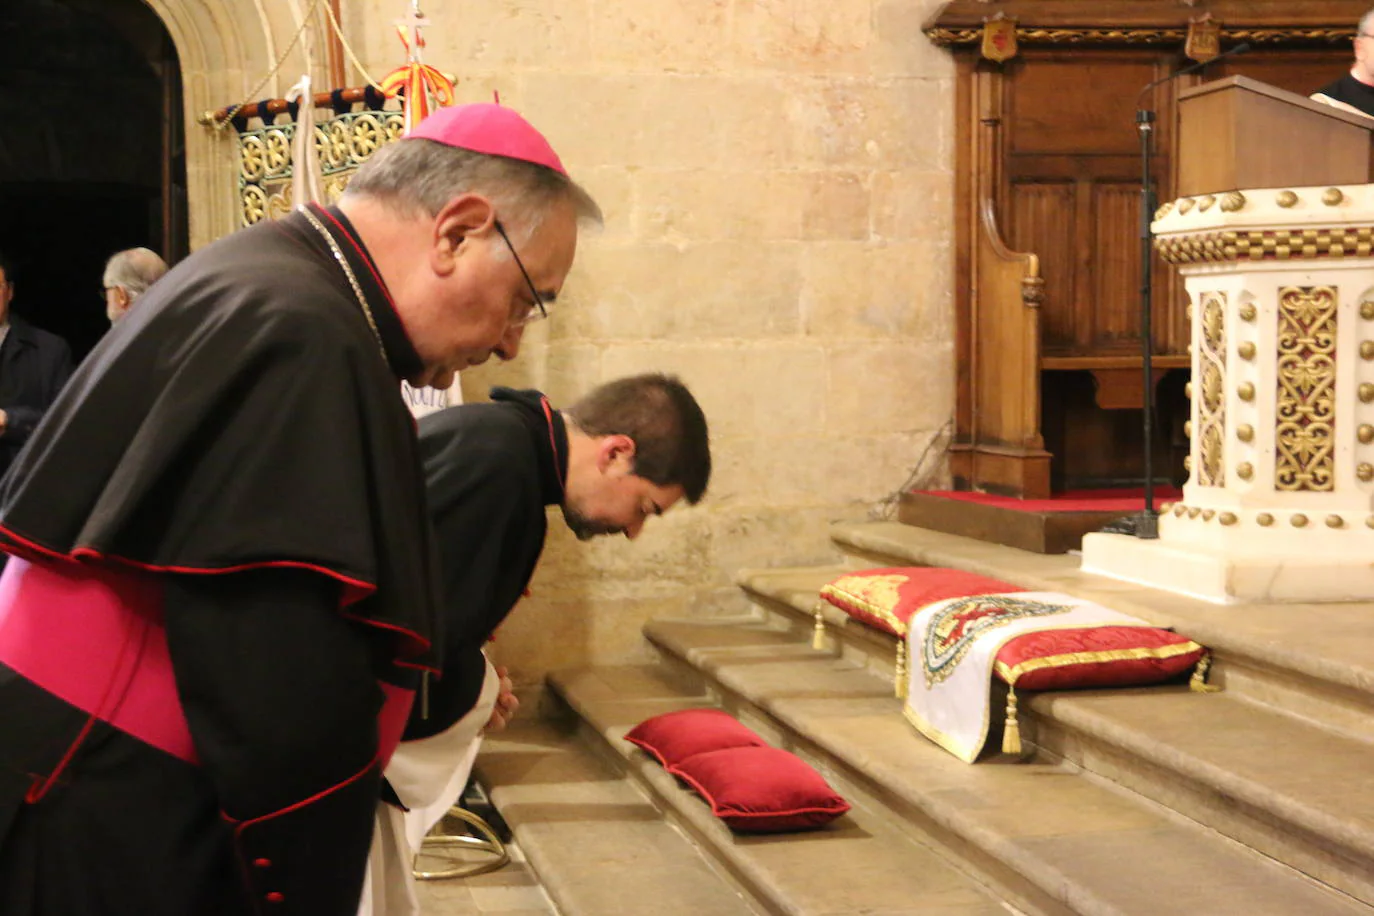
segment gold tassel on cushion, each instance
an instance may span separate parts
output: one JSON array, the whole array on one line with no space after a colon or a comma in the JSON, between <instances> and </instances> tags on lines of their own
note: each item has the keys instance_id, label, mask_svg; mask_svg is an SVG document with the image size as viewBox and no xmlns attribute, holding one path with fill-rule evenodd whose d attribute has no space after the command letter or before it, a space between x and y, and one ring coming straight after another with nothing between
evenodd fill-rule
<instances>
[{"instance_id":1,"label":"gold tassel on cushion","mask_svg":"<svg viewBox=\"0 0 1374 916\"><path fill-rule=\"evenodd\" d=\"M1189 686L1191 691L1207 693L1212 692L1219 692L1223 689L1218 686L1210 685L1206 683L1207 676L1211 663L1210 653L1204 651L1191 677Z\"/></svg>"},{"instance_id":2,"label":"gold tassel on cushion","mask_svg":"<svg viewBox=\"0 0 1374 916\"><path fill-rule=\"evenodd\" d=\"M825 648L825 627L821 604L818 602L814 607L814 624L811 645L811 649L819 651Z\"/></svg>"},{"instance_id":3,"label":"gold tassel on cushion","mask_svg":"<svg viewBox=\"0 0 1374 916\"><path fill-rule=\"evenodd\" d=\"M907 648L905 636L899 636L896 652L894 680L894 695L900 699L906 699L908 695L907 660Z\"/></svg>"},{"instance_id":4,"label":"gold tassel on cushion","mask_svg":"<svg viewBox=\"0 0 1374 916\"><path fill-rule=\"evenodd\" d=\"M1017 755L1022 754L1022 747L1019 728L1016 694L1013 687L1009 685L1005 719L1002 752L1006 754Z\"/></svg>"}]
</instances>

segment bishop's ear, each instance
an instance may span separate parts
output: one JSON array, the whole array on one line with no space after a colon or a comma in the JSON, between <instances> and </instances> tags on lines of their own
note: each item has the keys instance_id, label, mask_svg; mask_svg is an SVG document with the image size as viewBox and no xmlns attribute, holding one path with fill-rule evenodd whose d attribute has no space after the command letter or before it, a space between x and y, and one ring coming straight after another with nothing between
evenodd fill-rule
<instances>
[{"instance_id":1,"label":"bishop's ear","mask_svg":"<svg viewBox=\"0 0 1374 916\"><path fill-rule=\"evenodd\" d=\"M466 193L452 197L433 218L432 262L436 272L445 275L453 269L453 263L460 254L464 242L468 237L492 230L496 217L494 206L485 196L473 193Z\"/></svg>"}]
</instances>

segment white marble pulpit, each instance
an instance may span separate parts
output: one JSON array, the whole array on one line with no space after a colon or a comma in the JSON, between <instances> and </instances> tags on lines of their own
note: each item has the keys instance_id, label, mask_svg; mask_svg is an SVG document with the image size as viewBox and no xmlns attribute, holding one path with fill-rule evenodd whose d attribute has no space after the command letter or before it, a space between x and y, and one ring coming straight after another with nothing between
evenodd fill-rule
<instances>
[{"instance_id":1,"label":"white marble pulpit","mask_svg":"<svg viewBox=\"0 0 1374 916\"><path fill-rule=\"evenodd\" d=\"M1083 570L1224 603L1255 601L1311 602L1374 599L1374 185L1236 191L1175 201L1160 208L1153 226L1158 252L1184 275L1190 302L1192 368L1189 473L1182 500L1162 511L1158 541L1092 533L1083 540Z\"/></svg>"}]
</instances>

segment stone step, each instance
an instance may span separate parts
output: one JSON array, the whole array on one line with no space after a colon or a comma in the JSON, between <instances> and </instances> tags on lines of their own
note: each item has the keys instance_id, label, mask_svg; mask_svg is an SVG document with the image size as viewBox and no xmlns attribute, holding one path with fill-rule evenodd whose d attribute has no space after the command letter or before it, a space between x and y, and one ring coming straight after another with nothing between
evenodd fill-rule
<instances>
[{"instance_id":1,"label":"stone step","mask_svg":"<svg viewBox=\"0 0 1374 916\"><path fill-rule=\"evenodd\" d=\"M704 678L726 707L776 743L806 745L840 791L879 800L890 817L934 839L1003 895L1030 909L1119 916L1157 916L1162 913L1269 914L1371 914L1374 908L1141 796L1099 778L1066 761L963 763L920 736L904 721L889 682L855 663L810 650L793 632L755 619L727 621L655 621L646 626L645 635L682 674Z\"/></svg>"},{"instance_id":2,"label":"stone step","mask_svg":"<svg viewBox=\"0 0 1374 916\"><path fill-rule=\"evenodd\" d=\"M1368 903L1374 903L1374 787L1366 777L1374 752L1371 746L1224 694L1193 694L1185 686L1103 691L1019 692L1023 734L1040 749L1144 795L1215 830Z\"/></svg>"},{"instance_id":3,"label":"stone step","mask_svg":"<svg viewBox=\"0 0 1374 916\"><path fill-rule=\"evenodd\" d=\"M1138 690L1021 692L1023 740L1030 746L1124 786L1365 901L1374 902L1374 791L1364 776L1374 752L1369 744L1226 693L1196 694L1183 687L1164 686ZM892 676L896 639L857 622L816 598L820 587L843 571L842 567L743 571L738 580L753 601L799 639L811 628L813 608L823 608L827 650L863 665L889 680Z\"/></svg>"},{"instance_id":4,"label":"stone step","mask_svg":"<svg viewBox=\"0 0 1374 916\"><path fill-rule=\"evenodd\" d=\"M562 916L605 916L617 913L653 913L668 916L755 916L758 912L724 875L718 874L682 833L666 822L641 791L579 741L575 732L549 723L525 721L486 738L475 769L514 834L528 862Z\"/></svg>"},{"instance_id":5,"label":"stone step","mask_svg":"<svg viewBox=\"0 0 1374 916\"><path fill-rule=\"evenodd\" d=\"M737 835L711 814L707 804L641 751L623 740L623 734L644 718L672 709L706 705L710 697L669 676L659 666L622 666L558 672L550 676L550 687L597 735L603 747L616 754L628 773L695 838L699 845L746 888L766 912L796 916L838 916L858 913L880 916L1005 916L1023 911L999 901L980 882L957 869L929 847L896 827L866 799L847 796L853 809L821 830L775 835ZM1064 909L1032 910L1037 916L1067 913ZM803 748L787 747L815 764Z\"/></svg>"},{"instance_id":6,"label":"stone step","mask_svg":"<svg viewBox=\"0 0 1374 916\"><path fill-rule=\"evenodd\" d=\"M1374 742L1374 603L1282 604L1219 605L1160 590L1151 589L1081 572L1076 555L1048 556L895 523L838 524L831 529L832 540L848 557L850 569L865 566L918 565L946 566L994 576L1030 589L1064 592L1181 632L1209 647L1214 654L1213 681L1234 696L1244 697L1283 713L1368 742Z\"/></svg>"}]
</instances>

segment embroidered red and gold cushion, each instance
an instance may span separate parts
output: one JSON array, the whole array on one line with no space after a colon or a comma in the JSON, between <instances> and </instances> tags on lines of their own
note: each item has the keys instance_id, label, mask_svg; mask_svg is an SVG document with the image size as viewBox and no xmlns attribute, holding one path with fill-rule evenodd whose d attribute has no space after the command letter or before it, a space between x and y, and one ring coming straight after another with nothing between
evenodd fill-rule
<instances>
[{"instance_id":1,"label":"embroidered red and gold cushion","mask_svg":"<svg viewBox=\"0 0 1374 916\"><path fill-rule=\"evenodd\" d=\"M1044 690L1074 688L1145 685L1159 683L1182 675L1195 667L1206 651L1201 645L1174 632L1156 627L1108 626L1046 630L1028 633L1010 640L998 651L993 669L1001 679L1019 689Z\"/></svg>"},{"instance_id":2,"label":"embroidered red and gold cushion","mask_svg":"<svg viewBox=\"0 0 1374 916\"><path fill-rule=\"evenodd\" d=\"M924 607L944 599L989 594L1026 591L1011 583L978 574L943 567L894 567L869 569L844 574L821 588L821 597L854 618L896 636L905 634L909 619Z\"/></svg>"}]
</instances>

